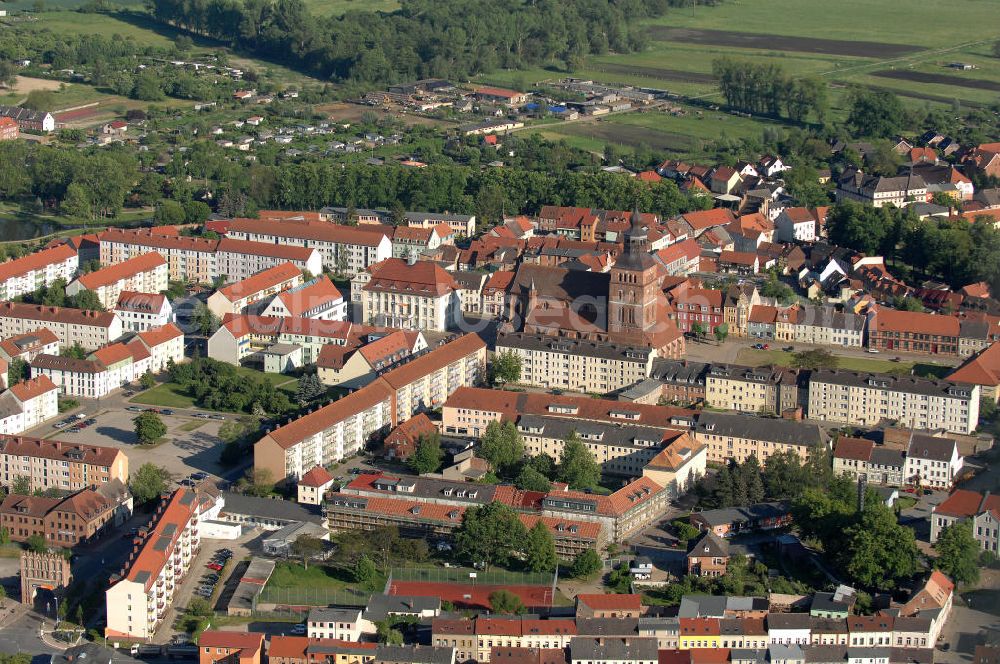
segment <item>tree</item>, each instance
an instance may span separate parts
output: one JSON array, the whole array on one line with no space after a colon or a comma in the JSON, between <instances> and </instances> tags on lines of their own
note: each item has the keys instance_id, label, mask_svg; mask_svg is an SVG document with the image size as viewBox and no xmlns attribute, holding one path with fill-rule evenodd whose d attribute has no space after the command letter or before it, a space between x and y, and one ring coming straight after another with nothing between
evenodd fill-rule
<instances>
[{"instance_id":1,"label":"tree","mask_svg":"<svg viewBox=\"0 0 1000 664\"><path fill-rule=\"evenodd\" d=\"M169 475L166 470L151 463L144 463L135 473L130 480L129 485L132 494L136 502L140 504L154 500L166 491Z\"/></svg>"},{"instance_id":2,"label":"tree","mask_svg":"<svg viewBox=\"0 0 1000 664\"><path fill-rule=\"evenodd\" d=\"M169 199L161 199L157 205L154 214L154 224L158 226L163 225L176 225L183 224L185 220L184 208L182 204L176 201Z\"/></svg>"},{"instance_id":3,"label":"tree","mask_svg":"<svg viewBox=\"0 0 1000 664\"><path fill-rule=\"evenodd\" d=\"M363 589L370 591L376 591L378 584L378 571L373 561L369 558L367 554L362 554L355 564L353 571L353 577L356 583L360 584Z\"/></svg>"},{"instance_id":4,"label":"tree","mask_svg":"<svg viewBox=\"0 0 1000 664\"><path fill-rule=\"evenodd\" d=\"M729 328L727 323L722 323L714 328L714 335L716 339L719 343L724 343L729 333Z\"/></svg>"},{"instance_id":5,"label":"tree","mask_svg":"<svg viewBox=\"0 0 1000 664\"><path fill-rule=\"evenodd\" d=\"M491 365L491 372L493 384L502 386L508 383L516 383L521 379L522 363L521 356L513 351L503 351L498 353L494 354Z\"/></svg>"},{"instance_id":6,"label":"tree","mask_svg":"<svg viewBox=\"0 0 1000 664\"><path fill-rule=\"evenodd\" d=\"M297 402L303 405L308 403L316 399L326 395L327 389L326 385L322 383L317 374L313 373L309 373L300 377L297 382L296 398Z\"/></svg>"},{"instance_id":7,"label":"tree","mask_svg":"<svg viewBox=\"0 0 1000 664\"><path fill-rule=\"evenodd\" d=\"M25 108L47 112L55 110L56 99L53 90L47 90L37 89L29 92L26 98L20 105Z\"/></svg>"},{"instance_id":8,"label":"tree","mask_svg":"<svg viewBox=\"0 0 1000 664\"><path fill-rule=\"evenodd\" d=\"M68 607L69 609L68 601L65 597L58 605L57 610L57 616L60 621L65 620L68 613Z\"/></svg>"},{"instance_id":9,"label":"tree","mask_svg":"<svg viewBox=\"0 0 1000 664\"><path fill-rule=\"evenodd\" d=\"M16 83L17 69L13 62L7 60L0 60L0 86L11 88Z\"/></svg>"},{"instance_id":10,"label":"tree","mask_svg":"<svg viewBox=\"0 0 1000 664\"><path fill-rule=\"evenodd\" d=\"M898 310L912 312L923 312L924 308L923 303L917 298L910 296L897 296L893 298L893 307Z\"/></svg>"},{"instance_id":11,"label":"tree","mask_svg":"<svg viewBox=\"0 0 1000 664\"><path fill-rule=\"evenodd\" d=\"M156 382L155 376L150 371L146 371L140 378L139 382L141 387L144 389L149 389L155 386Z\"/></svg>"},{"instance_id":12,"label":"tree","mask_svg":"<svg viewBox=\"0 0 1000 664\"><path fill-rule=\"evenodd\" d=\"M262 468L250 468L239 483L239 487L244 494L260 497L265 497L271 494L274 489L274 479L270 470Z\"/></svg>"},{"instance_id":13,"label":"tree","mask_svg":"<svg viewBox=\"0 0 1000 664\"><path fill-rule=\"evenodd\" d=\"M93 217L93 210L90 198L87 191L83 185L73 182L67 188L65 194L60 203L60 209L65 215L82 219L89 219Z\"/></svg>"},{"instance_id":14,"label":"tree","mask_svg":"<svg viewBox=\"0 0 1000 664\"><path fill-rule=\"evenodd\" d=\"M548 478L537 470L532 465L525 464L515 479L515 484L520 490L528 491L547 492L551 490L551 483Z\"/></svg>"},{"instance_id":15,"label":"tree","mask_svg":"<svg viewBox=\"0 0 1000 664\"><path fill-rule=\"evenodd\" d=\"M491 609L494 613L506 615L519 615L525 612L525 608L519 596L508 590L504 589L500 589L492 592L489 596L489 600Z\"/></svg>"},{"instance_id":16,"label":"tree","mask_svg":"<svg viewBox=\"0 0 1000 664\"><path fill-rule=\"evenodd\" d=\"M877 138L890 138L898 134L905 119L905 109L897 96L891 92L865 89L860 87L853 89L848 98L850 110L847 122L856 135Z\"/></svg>"},{"instance_id":17,"label":"tree","mask_svg":"<svg viewBox=\"0 0 1000 664\"><path fill-rule=\"evenodd\" d=\"M164 99L164 94L159 77L151 70L146 70L136 76L134 85L131 96L136 99L147 101L156 101Z\"/></svg>"},{"instance_id":18,"label":"tree","mask_svg":"<svg viewBox=\"0 0 1000 664\"><path fill-rule=\"evenodd\" d=\"M586 549L577 555L574 559L570 572L574 578L583 579L591 577L603 569L603 563L597 552L593 549Z\"/></svg>"},{"instance_id":19,"label":"tree","mask_svg":"<svg viewBox=\"0 0 1000 664\"><path fill-rule=\"evenodd\" d=\"M940 534L934 545L934 549L937 554L935 566L958 583L973 584L977 582L979 578L978 562L981 549L973 534L972 521L960 521L946 527Z\"/></svg>"},{"instance_id":20,"label":"tree","mask_svg":"<svg viewBox=\"0 0 1000 664\"><path fill-rule=\"evenodd\" d=\"M14 385L28 379L29 375L29 366L27 362L20 357L15 357L10 362L8 370L8 385Z\"/></svg>"},{"instance_id":21,"label":"tree","mask_svg":"<svg viewBox=\"0 0 1000 664\"><path fill-rule=\"evenodd\" d=\"M794 291L786 284L778 280L776 273L772 271L768 273L767 281L761 287L760 294L764 297L773 298L783 304L787 304L794 300Z\"/></svg>"},{"instance_id":22,"label":"tree","mask_svg":"<svg viewBox=\"0 0 1000 664\"><path fill-rule=\"evenodd\" d=\"M304 567L308 568L309 561L323 550L324 545L322 540L311 535L304 534L297 537L291 546L293 553L301 558Z\"/></svg>"},{"instance_id":23,"label":"tree","mask_svg":"<svg viewBox=\"0 0 1000 664\"><path fill-rule=\"evenodd\" d=\"M98 296L93 290L85 289L79 292L75 295L67 298L67 305L79 309L87 311L104 311L105 309Z\"/></svg>"},{"instance_id":24,"label":"tree","mask_svg":"<svg viewBox=\"0 0 1000 664\"><path fill-rule=\"evenodd\" d=\"M437 431L427 435L420 435L414 452L407 461L409 468L418 474L435 473L441 466L444 456L440 442L440 435Z\"/></svg>"},{"instance_id":25,"label":"tree","mask_svg":"<svg viewBox=\"0 0 1000 664\"><path fill-rule=\"evenodd\" d=\"M202 335L207 336L214 334L218 329L221 323L218 317L203 303L199 303L195 308L194 317L195 322Z\"/></svg>"},{"instance_id":26,"label":"tree","mask_svg":"<svg viewBox=\"0 0 1000 664\"><path fill-rule=\"evenodd\" d=\"M678 541L686 548L689 542L697 537L701 533L698 529L686 521L680 520L676 520L671 523L674 528Z\"/></svg>"},{"instance_id":27,"label":"tree","mask_svg":"<svg viewBox=\"0 0 1000 664\"><path fill-rule=\"evenodd\" d=\"M397 199L393 204L390 213L390 220L392 225L398 227L407 225L406 216L406 210L404 205Z\"/></svg>"},{"instance_id":28,"label":"tree","mask_svg":"<svg viewBox=\"0 0 1000 664\"><path fill-rule=\"evenodd\" d=\"M479 455L488 461L496 471L515 465L524 455L524 449L522 439L514 423L510 421L503 422L493 421L488 424L485 432L480 441Z\"/></svg>"},{"instance_id":29,"label":"tree","mask_svg":"<svg viewBox=\"0 0 1000 664\"><path fill-rule=\"evenodd\" d=\"M560 481L566 482L571 488L580 490L594 488L600 480L600 467L577 433L573 431L565 440L558 475Z\"/></svg>"},{"instance_id":30,"label":"tree","mask_svg":"<svg viewBox=\"0 0 1000 664\"><path fill-rule=\"evenodd\" d=\"M5 527L0 527L0 545L6 545L10 543L10 531Z\"/></svg>"},{"instance_id":31,"label":"tree","mask_svg":"<svg viewBox=\"0 0 1000 664\"><path fill-rule=\"evenodd\" d=\"M76 624L82 627L84 626L84 617L82 604L77 604L75 614L75 618Z\"/></svg>"},{"instance_id":32,"label":"tree","mask_svg":"<svg viewBox=\"0 0 1000 664\"><path fill-rule=\"evenodd\" d=\"M692 335L698 338L703 338L707 333L707 327L700 322L695 322L690 326L690 331Z\"/></svg>"},{"instance_id":33,"label":"tree","mask_svg":"<svg viewBox=\"0 0 1000 664\"><path fill-rule=\"evenodd\" d=\"M387 620L376 621L376 635L378 643L388 645L403 645L404 641L404 637L401 631L393 627L391 623Z\"/></svg>"},{"instance_id":34,"label":"tree","mask_svg":"<svg viewBox=\"0 0 1000 664\"><path fill-rule=\"evenodd\" d=\"M162 438L167 432L167 428L158 414L151 411L146 411L134 418L135 431L139 444L150 444Z\"/></svg>"},{"instance_id":35,"label":"tree","mask_svg":"<svg viewBox=\"0 0 1000 664\"><path fill-rule=\"evenodd\" d=\"M65 347L60 350L60 356L81 360L87 359L87 351L81 346L79 342L75 342L72 346Z\"/></svg>"},{"instance_id":36,"label":"tree","mask_svg":"<svg viewBox=\"0 0 1000 664\"><path fill-rule=\"evenodd\" d=\"M21 475L14 477L11 488L11 493L18 495L31 495L32 491L30 477Z\"/></svg>"},{"instance_id":37,"label":"tree","mask_svg":"<svg viewBox=\"0 0 1000 664\"><path fill-rule=\"evenodd\" d=\"M479 507L473 507L466 510L463 516L462 523L455 533L456 550L460 557L471 562L483 562L487 567L493 564L504 565L508 563L520 544L525 541L526 534L525 529L516 512L506 504L495 502Z\"/></svg>"},{"instance_id":38,"label":"tree","mask_svg":"<svg viewBox=\"0 0 1000 664\"><path fill-rule=\"evenodd\" d=\"M555 569L557 561L554 538L543 522L540 520L529 530L525 555L526 559L526 565L532 572L549 572Z\"/></svg>"},{"instance_id":39,"label":"tree","mask_svg":"<svg viewBox=\"0 0 1000 664\"><path fill-rule=\"evenodd\" d=\"M867 587L886 591L897 587L902 582L910 578L917 570L918 553L913 529L898 524L895 514L872 492L865 504L864 510L854 524L844 530L839 551L841 566L855 581Z\"/></svg>"},{"instance_id":40,"label":"tree","mask_svg":"<svg viewBox=\"0 0 1000 664\"><path fill-rule=\"evenodd\" d=\"M38 553L44 552L48 550L48 547L44 535L38 534L37 533L28 537L25 541L26 546L30 551Z\"/></svg>"},{"instance_id":41,"label":"tree","mask_svg":"<svg viewBox=\"0 0 1000 664\"><path fill-rule=\"evenodd\" d=\"M838 357L826 349L814 349L796 352L792 355L792 366L805 369L829 369L838 367Z\"/></svg>"}]
</instances>

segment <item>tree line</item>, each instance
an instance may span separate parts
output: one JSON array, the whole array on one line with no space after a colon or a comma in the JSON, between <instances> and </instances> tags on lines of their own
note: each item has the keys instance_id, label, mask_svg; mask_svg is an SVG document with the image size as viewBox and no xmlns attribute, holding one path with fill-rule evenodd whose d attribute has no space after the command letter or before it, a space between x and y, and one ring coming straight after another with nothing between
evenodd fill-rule
<instances>
[{"instance_id":1,"label":"tree line","mask_svg":"<svg viewBox=\"0 0 1000 664\"><path fill-rule=\"evenodd\" d=\"M348 12L342 16L318 17L310 13L303 0L147 0L152 18L194 33L208 36L326 79L377 85L428 77L463 79L482 72L525 67L561 60L571 68L580 64L587 54L624 53L641 49L646 39L636 19L661 15L671 4L682 4L682 0L630 0L624 3L607 0L578 0L574 2L507 0L485 3L474 0L404 0L398 12Z\"/></svg>"},{"instance_id":2,"label":"tree line","mask_svg":"<svg viewBox=\"0 0 1000 664\"><path fill-rule=\"evenodd\" d=\"M797 79L786 76L780 66L733 60L727 56L713 61L713 74L717 80L720 90L730 107L752 113L786 118L798 122L803 122L812 114L820 124L825 120L827 109L826 85L821 81L809 78Z\"/></svg>"}]
</instances>

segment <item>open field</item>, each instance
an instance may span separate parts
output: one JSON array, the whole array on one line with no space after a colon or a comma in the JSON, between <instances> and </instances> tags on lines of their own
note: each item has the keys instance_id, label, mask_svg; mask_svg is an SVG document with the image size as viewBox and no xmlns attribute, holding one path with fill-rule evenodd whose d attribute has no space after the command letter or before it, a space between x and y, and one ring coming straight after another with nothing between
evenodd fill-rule
<instances>
[{"instance_id":1,"label":"open field","mask_svg":"<svg viewBox=\"0 0 1000 664\"><path fill-rule=\"evenodd\" d=\"M838 368L852 371L909 375L913 373L918 376L927 377L940 377L951 371L953 367L936 364L932 362L914 362L904 361L896 362L884 359L837 356L838 362ZM756 350L748 348L744 348L739 351L736 364L755 366L759 366L772 364L778 366L792 366L793 353L780 350Z\"/></svg>"},{"instance_id":2,"label":"open field","mask_svg":"<svg viewBox=\"0 0 1000 664\"><path fill-rule=\"evenodd\" d=\"M17 75L15 81L15 85L11 88L4 88L13 93L26 95L35 90L58 90L61 84L59 81L55 81L25 76Z\"/></svg>"},{"instance_id":3,"label":"open field","mask_svg":"<svg viewBox=\"0 0 1000 664\"><path fill-rule=\"evenodd\" d=\"M400 4L398 0L305 0L306 7L313 13L319 16L339 16L348 12L367 11L376 11L391 12L399 9Z\"/></svg>"},{"instance_id":4,"label":"open field","mask_svg":"<svg viewBox=\"0 0 1000 664\"><path fill-rule=\"evenodd\" d=\"M774 34L765 34L724 30L716 30L655 26L650 28L649 33L654 40L661 41L689 43L727 48L752 48L777 51L826 54L830 55L877 58L894 58L922 49L918 46L890 43L837 40L809 37L785 36Z\"/></svg>"},{"instance_id":5,"label":"open field","mask_svg":"<svg viewBox=\"0 0 1000 664\"><path fill-rule=\"evenodd\" d=\"M878 77L894 79L910 82L925 83L962 87L981 90L1000 91L1000 82L984 79L974 79L944 74L935 74L906 70L884 70L872 74Z\"/></svg>"},{"instance_id":6,"label":"open field","mask_svg":"<svg viewBox=\"0 0 1000 664\"><path fill-rule=\"evenodd\" d=\"M85 13L70 11L56 11L39 14L37 21L19 24L23 27L38 29L48 29L60 34L90 34L134 40L139 43L159 47L169 47L178 32L167 28L161 28L151 21L144 20L134 14L116 16L107 14Z\"/></svg>"}]
</instances>

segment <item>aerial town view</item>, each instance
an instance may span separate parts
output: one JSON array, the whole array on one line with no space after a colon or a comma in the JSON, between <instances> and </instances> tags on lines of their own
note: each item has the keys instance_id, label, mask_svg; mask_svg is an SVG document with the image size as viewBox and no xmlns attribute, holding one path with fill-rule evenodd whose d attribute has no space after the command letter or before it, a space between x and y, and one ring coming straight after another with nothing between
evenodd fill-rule
<instances>
[{"instance_id":1,"label":"aerial town view","mask_svg":"<svg viewBox=\"0 0 1000 664\"><path fill-rule=\"evenodd\" d=\"M92 0L6 0L0 4L0 664L1000 664L1000 0Z\"/></svg>"}]
</instances>

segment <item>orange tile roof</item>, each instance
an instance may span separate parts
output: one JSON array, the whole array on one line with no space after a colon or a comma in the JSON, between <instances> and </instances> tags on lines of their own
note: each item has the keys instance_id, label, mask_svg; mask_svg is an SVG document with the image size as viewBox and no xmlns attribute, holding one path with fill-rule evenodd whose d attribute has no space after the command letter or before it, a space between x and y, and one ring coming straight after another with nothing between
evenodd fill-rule
<instances>
[{"instance_id":1,"label":"orange tile roof","mask_svg":"<svg viewBox=\"0 0 1000 664\"><path fill-rule=\"evenodd\" d=\"M100 242L141 246L161 249L189 251L207 253L214 253L218 247L219 241L185 236L173 236L164 234L164 226L156 229L132 229L110 228L97 234Z\"/></svg>"},{"instance_id":2,"label":"orange tile roof","mask_svg":"<svg viewBox=\"0 0 1000 664\"><path fill-rule=\"evenodd\" d=\"M275 223L271 220L238 218L233 219L229 227L229 233L243 233L277 237L288 237L344 244L367 246L378 246L386 235L363 230L356 227L346 226L328 222L288 219Z\"/></svg>"},{"instance_id":3,"label":"orange tile roof","mask_svg":"<svg viewBox=\"0 0 1000 664\"><path fill-rule=\"evenodd\" d=\"M0 281L5 281L12 278L21 276L49 265L60 263L78 254L69 244L62 244L54 247L40 250L17 259L10 260L0 264Z\"/></svg>"},{"instance_id":4,"label":"orange tile roof","mask_svg":"<svg viewBox=\"0 0 1000 664\"><path fill-rule=\"evenodd\" d=\"M288 244L281 244L237 239L226 237L218 241L218 251L236 254L245 254L259 256L264 256L296 262L308 262L316 248L299 246Z\"/></svg>"},{"instance_id":5,"label":"orange tile roof","mask_svg":"<svg viewBox=\"0 0 1000 664\"><path fill-rule=\"evenodd\" d=\"M1000 385L1000 342L995 342L969 359L947 376L947 380L970 383L986 386L995 386Z\"/></svg>"},{"instance_id":6,"label":"orange tile roof","mask_svg":"<svg viewBox=\"0 0 1000 664\"><path fill-rule=\"evenodd\" d=\"M874 447L873 441L864 439L842 436L836 442L834 453L834 458L846 459L864 461L869 461Z\"/></svg>"},{"instance_id":7,"label":"orange tile roof","mask_svg":"<svg viewBox=\"0 0 1000 664\"><path fill-rule=\"evenodd\" d=\"M324 304L345 299L340 291L325 274L308 284L308 285L280 293L278 297L292 317L301 317L307 312Z\"/></svg>"},{"instance_id":8,"label":"orange tile roof","mask_svg":"<svg viewBox=\"0 0 1000 664\"><path fill-rule=\"evenodd\" d=\"M36 398L53 390L58 389L49 377L44 375L41 375L34 378L28 379L11 386L10 391L17 397L19 401L24 402Z\"/></svg>"},{"instance_id":9,"label":"orange tile roof","mask_svg":"<svg viewBox=\"0 0 1000 664\"><path fill-rule=\"evenodd\" d=\"M679 618L680 636L716 635L720 635L721 630L719 618Z\"/></svg>"},{"instance_id":10,"label":"orange tile roof","mask_svg":"<svg viewBox=\"0 0 1000 664\"><path fill-rule=\"evenodd\" d=\"M114 343L91 352L88 359L96 359L106 366L109 367L119 362L133 359L130 350L124 343Z\"/></svg>"},{"instance_id":11,"label":"orange tile roof","mask_svg":"<svg viewBox=\"0 0 1000 664\"><path fill-rule=\"evenodd\" d=\"M175 338L183 336L183 332L173 323L168 323L162 326L138 333L138 337L150 348L154 348Z\"/></svg>"},{"instance_id":12,"label":"orange tile roof","mask_svg":"<svg viewBox=\"0 0 1000 664\"><path fill-rule=\"evenodd\" d=\"M609 610L641 611L641 600L642 596L638 594L577 594L576 599L578 604L583 604L591 609L604 611Z\"/></svg>"},{"instance_id":13,"label":"orange tile roof","mask_svg":"<svg viewBox=\"0 0 1000 664\"><path fill-rule=\"evenodd\" d=\"M334 478L326 469L321 466L317 465L303 475L298 482L299 486L315 487L319 487L331 482Z\"/></svg>"},{"instance_id":14,"label":"orange tile roof","mask_svg":"<svg viewBox=\"0 0 1000 664\"><path fill-rule=\"evenodd\" d=\"M486 348L485 342L476 333L469 333L434 349L384 374L381 378L394 389L399 389L432 372L445 367L454 362Z\"/></svg>"},{"instance_id":15,"label":"orange tile roof","mask_svg":"<svg viewBox=\"0 0 1000 664\"><path fill-rule=\"evenodd\" d=\"M523 96L525 93L497 87L485 86L480 86L475 89L477 94L480 94L509 99L518 96Z\"/></svg>"},{"instance_id":16,"label":"orange tile roof","mask_svg":"<svg viewBox=\"0 0 1000 664\"><path fill-rule=\"evenodd\" d=\"M515 278L515 273L512 271L506 271L503 270L492 273L483 288L484 294L487 290L494 291L506 291Z\"/></svg>"},{"instance_id":17,"label":"orange tile roof","mask_svg":"<svg viewBox=\"0 0 1000 664\"><path fill-rule=\"evenodd\" d=\"M199 647L216 647L246 650L254 652L263 646L264 638L264 633L215 630L206 630L200 635L198 643Z\"/></svg>"},{"instance_id":18,"label":"orange tile roof","mask_svg":"<svg viewBox=\"0 0 1000 664\"><path fill-rule=\"evenodd\" d=\"M668 431L663 434L665 438L673 436L673 440L658 453L646 466L655 469L663 469L674 471L679 469L706 446L698 443L686 432L674 432Z\"/></svg>"},{"instance_id":19,"label":"orange tile roof","mask_svg":"<svg viewBox=\"0 0 1000 664\"><path fill-rule=\"evenodd\" d=\"M141 254L117 264L107 266L79 277L78 281L85 289L92 290L111 285L123 280L128 279L145 272L150 272L161 266L166 266L167 262L159 252L152 252Z\"/></svg>"},{"instance_id":20,"label":"orange tile roof","mask_svg":"<svg viewBox=\"0 0 1000 664\"><path fill-rule=\"evenodd\" d=\"M910 334L926 334L953 337L959 336L960 323L959 319L953 316L915 312L901 311L880 306L875 314L874 319L878 333L899 332Z\"/></svg>"},{"instance_id":21,"label":"orange tile roof","mask_svg":"<svg viewBox=\"0 0 1000 664\"><path fill-rule=\"evenodd\" d=\"M269 438L285 450L292 447L306 438L329 428L338 422L370 408L384 401L390 401L393 397L393 391L384 380L378 379L364 387L330 404L297 419L267 434L264 438Z\"/></svg>"},{"instance_id":22,"label":"orange tile roof","mask_svg":"<svg viewBox=\"0 0 1000 664\"><path fill-rule=\"evenodd\" d=\"M750 266L755 265L758 261L757 254L750 252L740 252L728 250L723 250L719 257L719 263L727 263Z\"/></svg>"},{"instance_id":23,"label":"orange tile roof","mask_svg":"<svg viewBox=\"0 0 1000 664\"><path fill-rule=\"evenodd\" d=\"M61 460L98 466L111 466L119 455L124 453L116 448L81 444L19 436L12 436L0 435L0 454L6 454L14 456L25 456L57 460Z\"/></svg>"},{"instance_id":24,"label":"orange tile roof","mask_svg":"<svg viewBox=\"0 0 1000 664\"><path fill-rule=\"evenodd\" d=\"M122 291L114 308L118 311L127 311L144 313L159 312L163 309L163 305L166 300L165 296L161 294L156 294L144 293L133 291Z\"/></svg>"},{"instance_id":25,"label":"orange tile roof","mask_svg":"<svg viewBox=\"0 0 1000 664\"><path fill-rule=\"evenodd\" d=\"M218 290L225 298L231 302L243 299L270 288L275 288L294 280L301 280L303 274L292 262L286 262L256 273L246 279L226 286Z\"/></svg>"},{"instance_id":26,"label":"orange tile roof","mask_svg":"<svg viewBox=\"0 0 1000 664\"><path fill-rule=\"evenodd\" d=\"M13 357L41 348L47 345L58 344L59 339L52 331L45 327L41 327L31 332L10 337L0 342L0 347L8 356Z\"/></svg>"},{"instance_id":27,"label":"orange tile roof","mask_svg":"<svg viewBox=\"0 0 1000 664\"><path fill-rule=\"evenodd\" d=\"M518 517L526 529L530 530L540 521L549 531L555 539L569 538L574 539L587 539L597 541L600 535L601 525L595 522L570 520L519 513Z\"/></svg>"},{"instance_id":28,"label":"orange tile roof","mask_svg":"<svg viewBox=\"0 0 1000 664\"><path fill-rule=\"evenodd\" d=\"M1000 509L1000 494L991 494L985 495L975 491L964 489L956 489L951 495L933 509L933 513L960 518L969 518L990 509Z\"/></svg>"},{"instance_id":29,"label":"orange tile roof","mask_svg":"<svg viewBox=\"0 0 1000 664\"><path fill-rule=\"evenodd\" d=\"M459 289L459 285L450 274L434 262L426 261L418 261L412 265L401 259L390 258L369 267L371 279L362 289L368 291L380 291L427 296L431 295L440 296Z\"/></svg>"},{"instance_id":30,"label":"orange tile roof","mask_svg":"<svg viewBox=\"0 0 1000 664\"><path fill-rule=\"evenodd\" d=\"M389 334L361 347L358 351L371 367L379 369L403 358L411 353L414 341L414 337L401 330Z\"/></svg>"},{"instance_id":31,"label":"orange tile roof","mask_svg":"<svg viewBox=\"0 0 1000 664\"><path fill-rule=\"evenodd\" d=\"M142 544L138 553L127 565L127 570L124 577L130 581L143 584L147 591L173 553L173 548L198 506L197 496L191 489L180 487L166 500Z\"/></svg>"},{"instance_id":32,"label":"orange tile roof","mask_svg":"<svg viewBox=\"0 0 1000 664\"><path fill-rule=\"evenodd\" d=\"M716 226L726 225L736 220L735 216L728 208L714 208L709 210L689 212L680 215L695 231Z\"/></svg>"},{"instance_id":33,"label":"orange tile roof","mask_svg":"<svg viewBox=\"0 0 1000 664\"><path fill-rule=\"evenodd\" d=\"M777 318L777 308L773 306L759 305L754 305L751 310L748 321L752 323L775 323Z\"/></svg>"}]
</instances>

